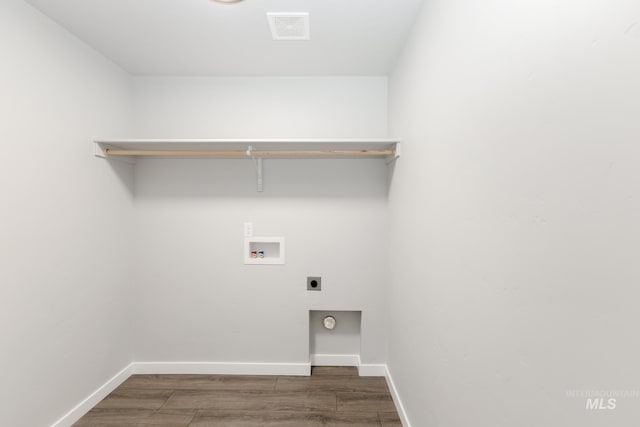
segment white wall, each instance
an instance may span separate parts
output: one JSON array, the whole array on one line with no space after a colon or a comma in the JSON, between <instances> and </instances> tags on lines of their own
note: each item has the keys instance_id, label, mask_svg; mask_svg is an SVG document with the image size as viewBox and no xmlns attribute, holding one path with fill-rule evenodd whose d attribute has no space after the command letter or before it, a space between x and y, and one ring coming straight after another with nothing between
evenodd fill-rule
<instances>
[{"instance_id":1,"label":"white wall","mask_svg":"<svg viewBox=\"0 0 640 427\"><path fill-rule=\"evenodd\" d=\"M566 389L633 390L640 389L640 345L637 339L640 266L638 261L640 198L640 2L628 0L565 1L543 0L537 2L440 0L427 0L405 51L390 79L391 132L403 138L403 156L396 168L390 195L391 251L392 255L390 367L413 426L631 426L640 418L640 399L619 399L614 411L586 411L586 399L565 398Z\"/></svg>"},{"instance_id":2,"label":"white wall","mask_svg":"<svg viewBox=\"0 0 640 427\"><path fill-rule=\"evenodd\" d=\"M386 77L230 77L225 78L189 77L136 77L134 81L134 109L136 132L140 138L233 138L339 137L387 137L387 116Z\"/></svg>"},{"instance_id":3,"label":"white wall","mask_svg":"<svg viewBox=\"0 0 640 427\"><path fill-rule=\"evenodd\" d=\"M131 284L129 262L132 170L122 164L111 166L92 157L91 138L101 134L127 133L130 114L128 76L20 0L5 0L0 3L0 142L3 160L0 170L0 342L0 426L27 427L50 425L131 361L130 313L127 295Z\"/></svg>"},{"instance_id":4,"label":"white wall","mask_svg":"<svg viewBox=\"0 0 640 427\"><path fill-rule=\"evenodd\" d=\"M255 169L249 160L141 160L136 166L136 219L138 307L136 361L293 362L309 362L309 310L363 310L362 357L366 364L386 361L386 304L384 290L388 280L387 239L387 166L380 160L264 160L264 193L255 192ZM136 134L146 137L386 137L387 81L384 77L357 78L135 78L134 103ZM245 221L254 222L254 234L286 237L286 266L243 265L243 225ZM322 292L306 291L306 276L323 277Z\"/></svg>"}]
</instances>

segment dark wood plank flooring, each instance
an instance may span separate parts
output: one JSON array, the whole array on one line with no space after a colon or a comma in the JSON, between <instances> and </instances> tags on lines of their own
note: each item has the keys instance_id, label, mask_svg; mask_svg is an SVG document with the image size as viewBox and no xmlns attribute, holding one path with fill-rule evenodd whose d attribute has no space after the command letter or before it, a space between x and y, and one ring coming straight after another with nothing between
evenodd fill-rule
<instances>
[{"instance_id":1,"label":"dark wood plank flooring","mask_svg":"<svg viewBox=\"0 0 640 427\"><path fill-rule=\"evenodd\" d=\"M313 427L319 426L342 427L402 427L384 377L359 377L355 367L313 367L311 377L267 376L190 375L134 375L127 380L74 425L76 427L106 427L110 426L159 427Z\"/></svg>"}]
</instances>

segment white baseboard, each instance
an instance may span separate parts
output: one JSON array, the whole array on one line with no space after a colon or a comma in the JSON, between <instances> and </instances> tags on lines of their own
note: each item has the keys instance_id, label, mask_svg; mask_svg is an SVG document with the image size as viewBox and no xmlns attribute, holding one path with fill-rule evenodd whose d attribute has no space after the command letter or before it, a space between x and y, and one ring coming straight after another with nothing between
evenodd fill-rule
<instances>
[{"instance_id":1,"label":"white baseboard","mask_svg":"<svg viewBox=\"0 0 640 427\"><path fill-rule=\"evenodd\" d=\"M383 365L385 366L385 375L389 389L391 394L403 427L411 427L411 424L409 420L397 390L391 374L387 365Z\"/></svg>"},{"instance_id":2,"label":"white baseboard","mask_svg":"<svg viewBox=\"0 0 640 427\"><path fill-rule=\"evenodd\" d=\"M360 356L356 354L352 355L332 354L310 354L311 366L353 366L357 367L360 376L386 376L386 365L382 364L365 364L361 363Z\"/></svg>"},{"instance_id":3,"label":"white baseboard","mask_svg":"<svg viewBox=\"0 0 640 427\"><path fill-rule=\"evenodd\" d=\"M220 375L276 375L299 376L310 376L310 363L247 363L225 362L133 362L133 372L136 374L197 374Z\"/></svg>"},{"instance_id":4,"label":"white baseboard","mask_svg":"<svg viewBox=\"0 0 640 427\"><path fill-rule=\"evenodd\" d=\"M123 369L67 413L52 425L52 427L70 427L89 411L103 399L114 390L128 378L133 374L133 364L130 364Z\"/></svg>"},{"instance_id":5,"label":"white baseboard","mask_svg":"<svg viewBox=\"0 0 640 427\"><path fill-rule=\"evenodd\" d=\"M365 377L369 376L373 376L386 377L386 364L362 364L362 363L358 365L359 375Z\"/></svg>"},{"instance_id":6,"label":"white baseboard","mask_svg":"<svg viewBox=\"0 0 640 427\"><path fill-rule=\"evenodd\" d=\"M359 366L360 362L360 358L358 354L352 355L330 354L310 354L311 366Z\"/></svg>"}]
</instances>

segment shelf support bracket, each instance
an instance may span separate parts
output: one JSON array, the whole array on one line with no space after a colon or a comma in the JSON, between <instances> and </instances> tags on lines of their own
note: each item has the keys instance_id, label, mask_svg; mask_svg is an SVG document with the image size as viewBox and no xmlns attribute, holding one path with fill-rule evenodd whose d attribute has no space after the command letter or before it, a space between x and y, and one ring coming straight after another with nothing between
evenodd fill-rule
<instances>
[{"instance_id":1,"label":"shelf support bracket","mask_svg":"<svg viewBox=\"0 0 640 427\"><path fill-rule=\"evenodd\" d=\"M93 153L95 157L105 159L118 161L133 165L137 162L135 159L128 156L117 156L113 157L106 154L105 150L111 147L109 145L94 141L93 146Z\"/></svg>"},{"instance_id":2,"label":"shelf support bracket","mask_svg":"<svg viewBox=\"0 0 640 427\"><path fill-rule=\"evenodd\" d=\"M258 157L256 165L257 181L257 191L259 192L263 192L263 167L262 163L263 159Z\"/></svg>"},{"instance_id":3,"label":"shelf support bracket","mask_svg":"<svg viewBox=\"0 0 640 427\"><path fill-rule=\"evenodd\" d=\"M254 163L256 169L257 191L259 192L263 192L263 172L262 157L254 158L253 153L252 155L253 147L249 145L246 151L247 156L251 158Z\"/></svg>"},{"instance_id":4,"label":"shelf support bracket","mask_svg":"<svg viewBox=\"0 0 640 427\"><path fill-rule=\"evenodd\" d=\"M386 161L386 164L389 165L393 163L395 163L396 160L400 158L401 154L401 149L400 142L397 142L395 146L393 156Z\"/></svg>"},{"instance_id":5,"label":"shelf support bracket","mask_svg":"<svg viewBox=\"0 0 640 427\"><path fill-rule=\"evenodd\" d=\"M95 157L104 158L106 159L107 157L105 153L103 148L100 143L96 142L94 142L94 155Z\"/></svg>"}]
</instances>

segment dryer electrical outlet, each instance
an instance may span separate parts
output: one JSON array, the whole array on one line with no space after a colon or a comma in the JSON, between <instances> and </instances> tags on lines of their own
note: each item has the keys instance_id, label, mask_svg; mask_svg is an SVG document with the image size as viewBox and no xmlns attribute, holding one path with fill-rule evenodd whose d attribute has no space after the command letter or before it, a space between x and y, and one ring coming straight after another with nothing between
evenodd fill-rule
<instances>
[{"instance_id":1,"label":"dryer electrical outlet","mask_svg":"<svg viewBox=\"0 0 640 427\"><path fill-rule=\"evenodd\" d=\"M307 290L310 291L321 291L321 277L307 277Z\"/></svg>"}]
</instances>

